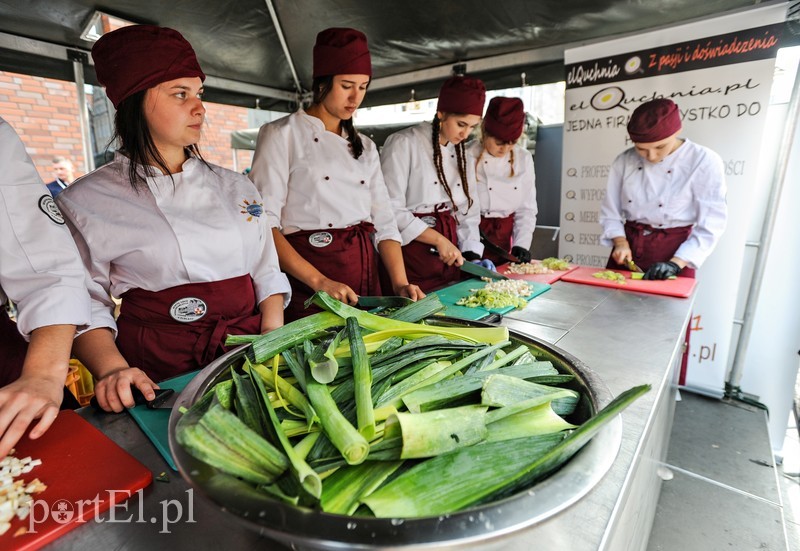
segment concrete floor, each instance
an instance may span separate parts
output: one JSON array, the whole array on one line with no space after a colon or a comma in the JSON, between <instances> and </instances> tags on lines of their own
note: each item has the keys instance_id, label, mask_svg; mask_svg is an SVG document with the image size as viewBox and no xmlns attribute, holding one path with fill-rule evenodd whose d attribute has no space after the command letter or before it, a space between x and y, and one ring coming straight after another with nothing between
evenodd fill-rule
<instances>
[{"instance_id":1,"label":"concrete floor","mask_svg":"<svg viewBox=\"0 0 800 551\"><path fill-rule=\"evenodd\" d=\"M666 463L659 472L664 480L647 551L690 551L743 550L800 551L800 478L791 475L800 473L800 444L796 427L787 427L788 441L784 448L783 465L775 465L769 440L765 411L737 402L726 402L683 391L677 406Z\"/></svg>"}]
</instances>

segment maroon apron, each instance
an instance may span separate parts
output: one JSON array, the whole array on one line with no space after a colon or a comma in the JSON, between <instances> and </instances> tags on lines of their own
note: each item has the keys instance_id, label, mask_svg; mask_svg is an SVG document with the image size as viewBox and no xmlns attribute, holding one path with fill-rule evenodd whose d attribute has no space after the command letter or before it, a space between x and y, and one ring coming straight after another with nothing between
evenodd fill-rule
<instances>
[{"instance_id":1,"label":"maroon apron","mask_svg":"<svg viewBox=\"0 0 800 551\"><path fill-rule=\"evenodd\" d=\"M363 222L346 228L319 230L305 230L292 233L285 236L294 249L326 277L350 286L357 295L380 296L381 290L377 268L378 258L371 237L375 230L371 223ZM290 305L284 311L284 320L289 322L320 311L315 305L305 309L304 302L314 294L314 290L287 273L292 290Z\"/></svg>"},{"instance_id":2,"label":"maroon apron","mask_svg":"<svg viewBox=\"0 0 800 551\"><path fill-rule=\"evenodd\" d=\"M489 241L507 251L510 251L512 247L512 239L514 223L514 213L504 218L493 218L481 217L480 226L481 231ZM494 264L500 266L508 261L489 249L484 248L483 258L491 260Z\"/></svg>"},{"instance_id":3,"label":"maroon apron","mask_svg":"<svg viewBox=\"0 0 800 551\"><path fill-rule=\"evenodd\" d=\"M224 344L227 334L260 334L261 315L257 307L252 279L249 274L225 280L181 285L155 292L133 289L123 294L119 318L117 322L118 332L116 343L119 350L131 366L139 367L152 379L157 382L176 375L204 367L227 350Z\"/></svg>"},{"instance_id":4,"label":"maroon apron","mask_svg":"<svg viewBox=\"0 0 800 551\"><path fill-rule=\"evenodd\" d=\"M655 228L646 224L628 221L625 225L626 238L630 246L634 262L645 271L653 264L670 260L683 242L689 237L692 231L692 226L688 226L672 228ZM680 271L678 276L695 278L695 270L687 266ZM606 268L617 269L621 267L610 256Z\"/></svg>"},{"instance_id":5,"label":"maroon apron","mask_svg":"<svg viewBox=\"0 0 800 551\"><path fill-rule=\"evenodd\" d=\"M27 350L28 344L19 332L15 322L10 319L3 304L0 314L0 367L0 386L4 386L18 379L21 374L23 365Z\"/></svg>"},{"instance_id":6,"label":"maroon apron","mask_svg":"<svg viewBox=\"0 0 800 551\"><path fill-rule=\"evenodd\" d=\"M448 266L439 260L438 254L431 253L432 245L414 241L402 247L403 257L407 276L410 283L418 285L423 292L427 293L458 281L460 277L460 270L456 265ZM440 233L454 244L459 243L456 231L456 221L449 211L444 209L429 213L413 213L415 217L423 219L427 218L426 224L433 221L433 226L427 225Z\"/></svg>"},{"instance_id":7,"label":"maroon apron","mask_svg":"<svg viewBox=\"0 0 800 551\"><path fill-rule=\"evenodd\" d=\"M654 263L668 261L672 258L679 247L691 234L692 226L658 229L646 224L627 221L625 225L626 237L630 245L634 262L645 271ZM691 325L691 319L685 335L685 347L681 362L679 385L684 385L689 356ZM677 274L683 277L695 278L695 269L686 266ZM609 268L617 268L621 267L610 257L607 266Z\"/></svg>"}]
</instances>

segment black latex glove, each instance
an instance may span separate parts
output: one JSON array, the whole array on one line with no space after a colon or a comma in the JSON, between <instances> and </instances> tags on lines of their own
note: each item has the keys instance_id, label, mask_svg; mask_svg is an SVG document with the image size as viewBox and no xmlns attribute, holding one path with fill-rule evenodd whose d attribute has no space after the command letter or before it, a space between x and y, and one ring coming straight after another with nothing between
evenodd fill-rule
<instances>
[{"instance_id":1,"label":"black latex glove","mask_svg":"<svg viewBox=\"0 0 800 551\"><path fill-rule=\"evenodd\" d=\"M526 263L530 261L531 257L530 251L521 247L515 246L511 250L511 254L517 258L520 263Z\"/></svg>"},{"instance_id":2,"label":"black latex glove","mask_svg":"<svg viewBox=\"0 0 800 551\"><path fill-rule=\"evenodd\" d=\"M462 256L465 260L469 261L478 260L481 258L478 254L472 251L462 251Z\"/></svg>"},{"instance_id":3,"label":"black latex glove","mask_svg":"<svg viewBox=\"0 0 800 551\"><path fill-rule=\"evenodd\" d=\"M650 266L642 278L648 280L662 280L667 279L672 276L677 276L681 269L677 264L671 261L664 262L659 262Z\"/></svg>"}]
</instances>

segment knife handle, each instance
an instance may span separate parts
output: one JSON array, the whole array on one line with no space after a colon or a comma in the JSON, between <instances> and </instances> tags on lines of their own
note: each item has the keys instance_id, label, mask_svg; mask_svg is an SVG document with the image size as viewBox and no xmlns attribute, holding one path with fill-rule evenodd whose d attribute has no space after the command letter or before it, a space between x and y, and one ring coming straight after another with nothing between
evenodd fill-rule
<instances>
[{"instance_id":1,"label":"knife handle","mask_svg":"<svg viewBox=\"0 0 800 551\"><path fill-rule=\"evenodd\" d=\"M136 386L131 386L131 390L134 400L135 406L142 405L147 405L148 408L154 409L158 408L161 404L175 392L174 389L153 389L155 393L155 398L148 402L141 391ZM98 411L104 411L99 405L96 396L92 396L90 403L91 407Z\"/></svg>"}]
</instances>

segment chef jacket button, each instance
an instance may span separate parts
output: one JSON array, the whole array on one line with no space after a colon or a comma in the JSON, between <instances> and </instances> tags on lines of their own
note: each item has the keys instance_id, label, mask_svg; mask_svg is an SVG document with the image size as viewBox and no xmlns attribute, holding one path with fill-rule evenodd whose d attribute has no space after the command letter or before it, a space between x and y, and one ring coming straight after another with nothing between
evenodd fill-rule
<instances>
[{"instance_id":1,"label":"chef jacket button","mask_svg":"<svg viewBox=\"0 0 800 551\"><path fill-rule=\"evenodd\" d=\"M455 158L455 155L451 155L451 158Z\"/></svg>"},{"instance_id":2,"label":"chef jacket button","mask_svg":"<svg viewBox=\"0 0 800 551\"><path fill-rule=\"evenodd\" d=\"M319 139L315 137L314 140L314 142L319 142Z\"/></svg>"},{"instance_id":3,"label":"chef jacket button","mask_svg":"<svg viewBox=\"0 0 800 551\"><path fill-rule=\"evenodd\" d=\"M517 190L518 189L515 185L514 189Z\"/></svg>"},{"instance_id":4,"label":"chef jacket button","mask_svg":"<svg viewBox=\"0 0 800 551\"><path fill-rule=\"evenodd\" d=\"M493 188L490 187L489 190L491 191Z\"/></svg>"},{"instance_id":5,"label":"chef jacket button","mask_svg":"<svg viewBox=\"0 0 800 551\"><path fill-rule=\"evenodd\" d=\"M484 164L488 164L488 160L486 160L485 159Z\"/></svg>"},{"instance_id":6,"label":"chef jacket button","mask_svg":"<svg viewBox=\"0 0 800 551\"><path fill-rule=\"evenodd\" d=\"M438 181L436 181L432 184L437 185L438 183Z\"/></svg>"},{"instance_id":7,"label":"chef jacket button","mask_svg":"<svg viewBox=\"0 0 800 551\"><path fill-rule=\"evenodd\" d=\"M672 171L670 170L666 171L669 173L667 174L671 174Z\"/></svg>"},{"instance_id":8,"label":"chef jacket button","mask_svg":"<svg viewBox=\"0 0 800 551\"><path fill-rule=\"evenodd\" d=\"M642 170L642 168L644 167L640 166L639 165L638 170Z\"/></svg>"},{"instance_id":9,"label":"chef jacket button","mask_svg":"<svg viewBox=\"0 0 800 551\"><path fill-rule=\"evenodd\" d=\"M328 225L329 229L331 227L333 227L333 225L334 224L330 223Z\"/></svg>"},{"instance_id":10,"label":"chef jacket button","mask_svg":"<svg viewBox=\"0 0 800 551\"><path fill-rule=\"evenodd\" d=\"M362 185L365 184L365 180L361 180L360 182Z\"/></svg>"},{"instance_id":11,"label":"chef jacket button","mask_svg":"<svg viewBox=\"0 0 800 551\"><path fill-rule=\"evenodd\" d=\"M662 208L663 206L663 204L659 204L659 208Z\"/></svg>"},{"instance_id":12,"label":"chef jacket button","mask_svg":"<svg viewBox=\"0 0 800 551\"><path fill-rule=\"evenodd\" d=\"M626 201L629 203L630 203L633 201L631 200Z\"/></svg>"},{"instance_id":13,"label":"chef jacket button","mask_svg":"<svg viewBox=\"0 0 800 551\"><path fill-rule=\"evenodd\" d=\"M325 180L329 180L330 179L329 176L325 176L324 178Z\"/></svg>"},{"instance_id":14,"label":"chef jacket button","mask_svg":"<svg viewBox=\"0 0 800 551\"><path fill-rule=\"evenodd\" d=\"M459 183L458 182L457 187L460 187L462 185Z\"/></svg>"}]
</instances>

